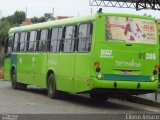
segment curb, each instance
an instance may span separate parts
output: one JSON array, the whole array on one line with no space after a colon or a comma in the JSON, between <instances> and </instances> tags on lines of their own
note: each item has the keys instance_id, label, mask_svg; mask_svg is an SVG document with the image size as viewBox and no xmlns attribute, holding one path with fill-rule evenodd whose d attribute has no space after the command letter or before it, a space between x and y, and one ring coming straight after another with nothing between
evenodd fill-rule
<instances>
[{"instance_id":1,"label":"curb","mask_svg":"<svg viewBox=\"0 0 160 120\"><path fill-rule=\"evenodd\" d=\"M140 104L146 105L154 107L160 108L160 102L150 100L139 97L133 96L129 96L131 97L126 98L126 102L127 101Z\"/></svg>"}]
</instances>

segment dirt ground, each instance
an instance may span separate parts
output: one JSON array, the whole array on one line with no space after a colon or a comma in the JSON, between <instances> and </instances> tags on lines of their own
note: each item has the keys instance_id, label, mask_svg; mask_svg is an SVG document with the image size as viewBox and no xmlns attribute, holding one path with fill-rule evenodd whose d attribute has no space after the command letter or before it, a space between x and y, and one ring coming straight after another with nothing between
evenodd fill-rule
<instances>
[{"instance_id":1,"label":"dirt ground","mask_svg":"<svg viewBox=\"0 0 160 120\"><path fill-rule=\"evenodd\" d=\"M3 65L2 61L3 63L2 59L2 55L1 51L2 53L2 48L0 46L0 79L2 79L4 75L3 70L3 66L2 63Z\"/></svg>"},{"instance_id":2,"label":"dirt ground","mask_svg":"<svg viewBox=\"0 0 160 120\"><path fill-rule=\"evenodd\" d=\"M1 80L4 76L3 70L0 70L0 78Z\"/></svg>"},{"instance_id":3,"label":"dirt ground","mask_svg":"<svg viewBox=\"0 0 160 120\"><path fill-rule=\"evenodd\" d=\"M0 78L1 80L4 76L3 67L1 63L0 64Z\"/></svg>"}]
</instances>

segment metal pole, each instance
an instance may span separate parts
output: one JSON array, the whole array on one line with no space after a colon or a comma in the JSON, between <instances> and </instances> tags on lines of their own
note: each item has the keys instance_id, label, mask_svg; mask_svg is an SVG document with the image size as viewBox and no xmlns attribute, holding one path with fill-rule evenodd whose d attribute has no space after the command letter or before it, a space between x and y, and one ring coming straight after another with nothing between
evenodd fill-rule
<instances>
[{"instance_id":1,"label":"metal pole","mask_svg":"<svg viewBox=\"0 0 160 120\"><path fill-rule=\"evenodd\" d=\"M93 13L93 9L91 7L91 15Z\"/></svg>"},{"instance_id":2,"label":"metal pole","mask_svg":"<svg viewBox=\"0 0 160 120\"><path fill-rule=\"evenodd\" d=\"M54 7L52 10L52 16L54 20L54 18L55 14L54 16L55 12Z\"/></svg>"},{"instance_id":3,"label":"metal pole","mask_svg":"<svg viewBox=\"0 0 160 120\"><path fill-rule=\"evenodd\" d=\"M27 21L27 5L26 8L25 15L26 13L25 21Z\"/></svg>"}]
</instances>

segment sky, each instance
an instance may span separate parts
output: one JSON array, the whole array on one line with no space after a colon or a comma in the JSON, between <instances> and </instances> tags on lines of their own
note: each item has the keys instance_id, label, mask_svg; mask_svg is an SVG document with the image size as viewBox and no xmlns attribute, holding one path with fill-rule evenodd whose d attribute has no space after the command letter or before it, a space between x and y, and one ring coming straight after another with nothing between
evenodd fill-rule
<instances>
[{"instance_id":1,"label":"sky","mask_svg":"<svg viewBox=\"0 0 160 120\"><path fill-rule=\"evenodd\" d=\"M44 15L44 13L53 13L53 8L54 10L54 15L57 16L78 16L87 15L91 14L91 10L92 8L92 13L96 13L96 11L101 7L89 6L89 0L0 0L0 8L1 14L0 12L0 17L5 16L11 15L17 10L19 10L26 11L26 7L27 9L27 17L30 18L34 16L35 16L39 17ZM147 13L147 15L151 15L156 18L159 19L160 19L160 11L150 10L146 10L136 11L135 9L117 8L106 7L102 7L104 13L125 13L138 14L142 15L145 13Z\"/></svg>"}]
</instances>

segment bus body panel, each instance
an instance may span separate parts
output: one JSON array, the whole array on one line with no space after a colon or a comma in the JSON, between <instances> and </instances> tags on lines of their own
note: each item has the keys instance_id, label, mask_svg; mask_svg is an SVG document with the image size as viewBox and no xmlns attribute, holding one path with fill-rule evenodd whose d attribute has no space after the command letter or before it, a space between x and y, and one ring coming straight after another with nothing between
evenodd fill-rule
<instances>
[{"instance_id":1,"label":"bus body panel","mask_svg":"<svg viewBox=\"0 0 160 120\"><path fill-rule=\"evenodd\" d=\"M74 81L73 83L74 79L74 65L75 57L75 53L69 53L71 54L67 53L49 53L48 56L48 61L47 65L48 69L51 68L55 69L54 70L53 72L55 76L56 81L57 89L61 91L73 92L74 91L73 87Z\"/></svg>"},{"instance_id":2,"label":"bus body panel","mask_svg":"<svg viewBox=\"0 0 160 120\"><path fill-rule=\"evenodd\" d=\"M30 80L28 80L29 78L27 74L28 73L26 69L28 65L27 63L28 57L27 59L26 53L22 53L17 55L18 57L16 66L15 70L16 68L17 77L17 81L19 82L26 83Z\"/></svg>"},{"instance_id":3,"label":"bus body panel","mask_svg":"<svg viewBox=\"0 0 160 120\"><path fill-rule=\"evenodd\" d=\"M10 75L11 63L11 59L9 58L5 58L4 63L4 74L5 72L4 76L4 80L10 80Z\"/></svg>"},{"instance_id":4,"label":"bus body panel","mask_svg":"<svg viewBox=\"0 0 160 120\"><path fill-rule=\"evenodd\" d=\"M107 80L99 80L96 78L92 78L91 81L92 89L99 89L110 90L108 89L117 90L125 90L140 91L145 90L149 92L150 91L156 91L158 87L158 80L151 82L139 82L123 81L116 81L117 85L116 89L114 86L115 81L111 80L105 81ZM137 88L138 83L140 83L140 88Z\"/></svg>"},{"instance_id":5,"label":"bus body panel","mask_svg":"<svg viewBox=\"0 0 160 120\"><path fill-rule=\"evenodd\" d=\"M47 55L42 53L30 53L32 54L24 53L19 53L21 54L17 54L17 59L12 62L12 66L13 65L15 64L16 66L17 80L17 82L23 83L30 84L38 86L42 88L46 88L46 81L43 80L46 79L46 73L47 69L46 67Z\"/></svg>"},{"instance_id":6,"label":"bus body panel","mask_svg":"<svg viewBox=\"0 0 160 120\"><path fill-rule=\"evenodd\" d=\"M122 73L123 71L125 76L125 70L129 72L130 71L132 75L147 75L151 76L155 66L159 64L157 60L159 55L158 54L158 53L154 51L158 51L158 48L155 48L155 46L147 46L147 47L135 45L129 46L129 47L124 44L118 45L111 44L108 42L107 44L105 40L105 42L100 42L96 44L102 47L97 48L94 53L98 53L97 55L95 54L95 61L99 61L101 65L102 72L105 74L124 74ZM150 53L155 54L156 59L146 59L139 58L139 55L142 53ZM108 56L105 56L101 53L104 51L111 51L112 54ZM117 48L121 49L121 51L117 50ZM111 58L106 58L106 57L110 57ZM149 49L146 48L149 47ZM126 55L127 53L127 57Z\"/></svg>"},{"instance_id":7,"label":"bus body panel","mask_svg":"<svg viewBox=\"0 0 160 120\"><path fill-rule=\"evenodd\" d=\"M121 42L117 42L109 40L106 40L105 36L106 16L101 17L96 19L96 35L93 53L93 65L95 62L99 62L101 71L100 71L103 75L103 81L101 78L100 80L96 79L92 81L93 89L98 88L110 88L114 89L114 81L118 84L116 89L137 89L137 84L140 83L141 85L139 89L154 90L156 91L158 88L158 73L155 77L155 79L152 83L150 78L153 76L153 72L155 68L156 65L159 65L159 54L158 52L159 46L157 43L156 45L148 44L131 43ZM98 76L98 74L95 70L95 68L93 69L94 73L94 77ZM149 57L145 54L154 54L154 57ZM156 38L158 44L158 37L157 39ZM97 32L100 31L102 32ZM142 55L144 56L139 56Z\"/></svg>"},{"instance_id":8,"label":"bus body panel","mask_svg":"<svg viewBox=\"0 0 160 120\"><path fill-rule=\"evenodd\" d=\"M75 77L74 86L75 92L78 92L87 91L91 89L90 84L91 67L91 53L78 53L76 54L75 65Z\"/></svg>"}]
</instances>

